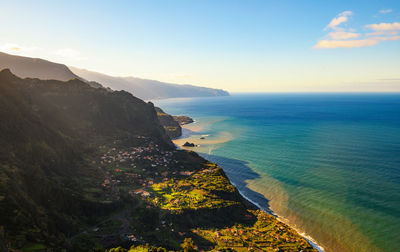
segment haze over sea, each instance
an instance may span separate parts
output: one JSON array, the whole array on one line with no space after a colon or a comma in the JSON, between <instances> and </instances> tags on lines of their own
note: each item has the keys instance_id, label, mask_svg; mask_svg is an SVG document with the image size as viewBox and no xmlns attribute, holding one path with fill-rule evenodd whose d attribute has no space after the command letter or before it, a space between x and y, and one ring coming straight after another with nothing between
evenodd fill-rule
<instances>
[{"instance_id":1,"label":"haze over sea","mask_svg":"<svg viewBox=\"0 0 400 252\"><path fill-rule=\"evenodd\" d=\"M229 97L160 100L154 102L167 112L176 115L188 115L195 119L197 123L187 126L181 143L186 140L201 145L192 149L222 166L232 181L246 197L255 202L262 208L269 208L283 220L300 231L311 237L327 251L397 251L400 247L400 94L236 94Z\"/></svg>"}]
</instances>

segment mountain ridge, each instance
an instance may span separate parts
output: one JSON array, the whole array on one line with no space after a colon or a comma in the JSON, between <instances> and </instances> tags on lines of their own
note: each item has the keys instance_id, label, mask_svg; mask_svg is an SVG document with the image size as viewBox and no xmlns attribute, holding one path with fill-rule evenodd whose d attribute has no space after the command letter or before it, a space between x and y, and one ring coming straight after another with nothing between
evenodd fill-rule
<instances>
[{"instance_id":1,"label":"mountain ridge","mask_svg":"<svg viewBox=\"0 0 400 252\"><path fill-rule=\"evenodd\" d=\"M65 65L38 58L33 58L8 54L0 51L0 70L8 68L16 75L22 78L36 78L44 80L54 80L67 81L71 79L78 79L87 83L91 86L97 88L109 88L120 91L123 90L132 93L137 97L146 100L170 98L190 97L213 96L225 96L230 94L222 89L215 89L185 84L177 84L167 83L159 81L133 77L115 77L100 73L90 71L73 67L69 67Z\"/></svg>"},{"instance_id":2,"label":"mountain ridge","mask_svg":"<svg viewBox=\"0 0 400 252\"><path fill-rule=\"evenodd\" d=\"M87 80L99 82L104 86L116 90L124 90L132 93L139 98L146 100L170 98L191 97L214 96L229 96L228 92L221 89L216 89L197 86L189 84L179 84L167 83L159 81L129 76L125 77L112 76L94 71L91 71L74 67L70 67L71 71Z\"/></svg>"},{"instance_id":3,"label":"mountain ridge","mask_svg":"<svg viewBox=\"0 0 400 252\"><path fill-rule=\"evenodd\" d=\"M37 78L45 80L54 79L54 80L67 81L74 78L81 79L81 78L72 72L66 65L59 63L52 62L44 59L27 57L23 56L18 56L0 52L0 70L5 69L9 69L16 75L22 78Z\"/></svg>"}]
</instances>

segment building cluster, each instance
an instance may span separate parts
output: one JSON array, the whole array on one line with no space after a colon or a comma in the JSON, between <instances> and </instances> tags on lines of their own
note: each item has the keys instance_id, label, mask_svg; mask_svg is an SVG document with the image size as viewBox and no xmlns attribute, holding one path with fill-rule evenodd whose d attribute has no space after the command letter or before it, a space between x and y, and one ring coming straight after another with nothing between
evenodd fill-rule
<instances>
[{"instance_id":1,"label":"building cluster","mask_svg":"<svg viewBox=\"0 0 400 252\"><path fill-rule=\"evenodd\" d=\"M101 169L106 177L101 185L105 192L109 193L109 200L119 199L119 193L118 186L128 186L130 196L138 195L143 197L147 197L151 196L150 188L153 184L168 180L169 178L177 175L186 176L190 176L194 172L186 171L177 171L177 167L182 170L183 166L179 166L179 161L174 158L175 150L163 150L157 144L151 143L145 146L122 149L114 147L103 153L98 160L98 168Z\"/></svg>"}]
</instances>

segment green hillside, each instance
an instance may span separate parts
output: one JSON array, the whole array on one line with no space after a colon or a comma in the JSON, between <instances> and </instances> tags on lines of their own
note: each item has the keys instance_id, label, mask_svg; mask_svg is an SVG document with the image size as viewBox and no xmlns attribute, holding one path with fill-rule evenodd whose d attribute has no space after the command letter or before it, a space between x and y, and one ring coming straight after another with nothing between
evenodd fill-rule
<instances>
[{"instance_id":1,"label":"green hillside","mask_svg":"<svg viewBox=\"0 0 400 252\"><path fill-rule=\"evenodd\" d=\"M117 141L121 145L136 146L148 141L157 143L166 148L171 148L171 144L158 122L153 106L142 101L125 92L109 92L104 89L95 89L78 80L72 80L67 82L53 81L43 81L36 79L21 79L15 76L8 70L2 70L0 74L0 196L0 224L5 232L6 239L10 238L13 242L33 240L51 244L62 243L65 237L78 231L81 226L91 223L119 206L120 202L106 202L101 198L95 199L84 197L84 190L100 184L103 179L102 173L91 164L92 156L98 151L97 146Z\"/></svg>"},{"instance_id":2,"label":"green hillside","mask_svg":"<svg viewBox=\"0 0 400 252\"><path fill-rule=\"evenodd\" d=\"M244 199L230 182L221 168L192 152L176 150L158 118L153 104L146 103L126 92L111 91L101 88L93 88L84 82L76 79L65 82L51 80L21 79L15 76L8 70L2 70L0 76L0 245L4 244L12 251L58 251L62 250L79 251L103 251L115 247L114 251L123 251L131 247L132 251L198 250L277 251L315 251L308 242L289 227L263 212Z\"/></svg>"}]
</instances>

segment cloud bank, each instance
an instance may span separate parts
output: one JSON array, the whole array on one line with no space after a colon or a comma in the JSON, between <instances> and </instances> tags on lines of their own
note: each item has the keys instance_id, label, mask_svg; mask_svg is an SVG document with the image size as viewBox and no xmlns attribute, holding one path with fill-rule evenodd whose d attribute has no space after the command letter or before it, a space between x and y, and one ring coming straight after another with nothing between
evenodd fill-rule
<instances>
[{"instance_id":1,"label":"cloud bank","mask_svg":"<svg viewBox=\"0 0 400 252\"><path fill-rule=\"evenodd\" d=\"M344 11L331 20L329 24L324 29L324 31L328 30L330 31L324 38L319 40L312 48L317 49L349 48L351 48L374 46L384 41L391 41L400 40L400 22L368 24L363 27L369 31L365 33L358 33L353 29L346 29L340 26L348 21L350 16L353 15L353 11ZM390 12L393 10L381 10L380 12L385 14Z\"/></svg>"}]
</instances>

